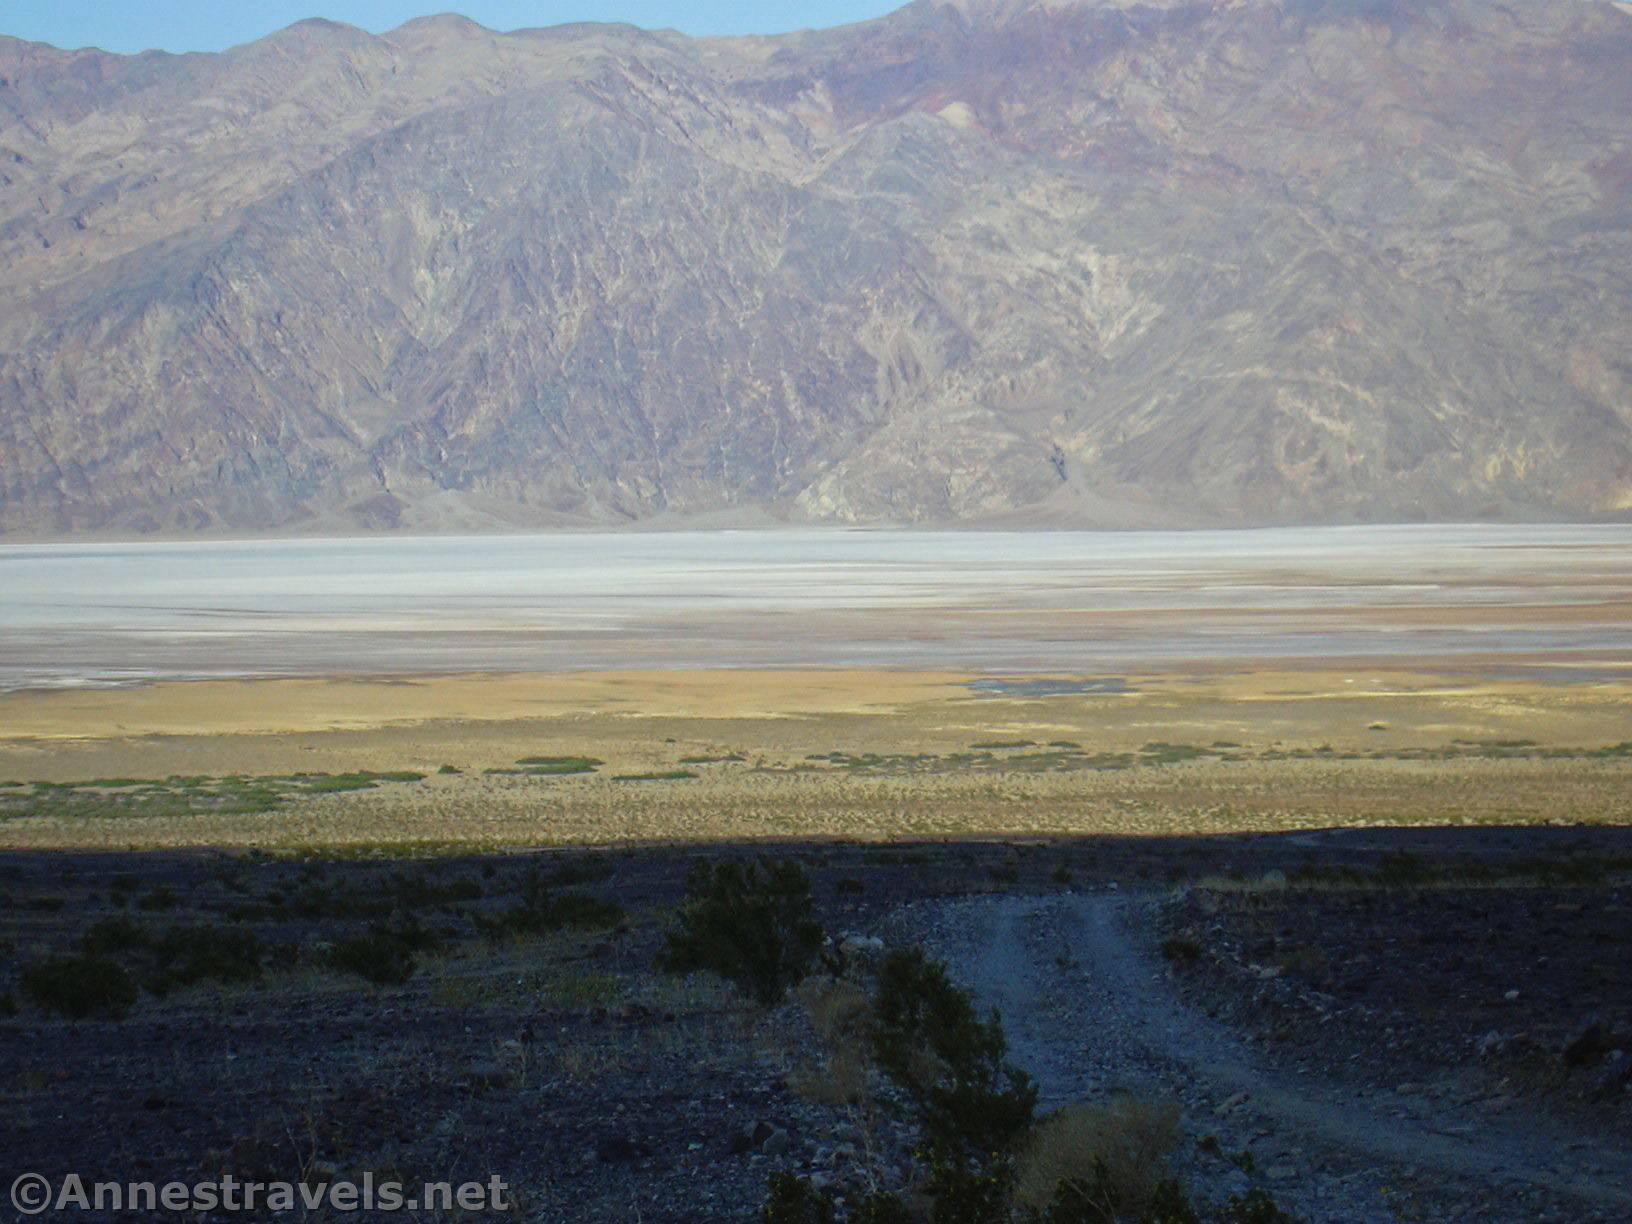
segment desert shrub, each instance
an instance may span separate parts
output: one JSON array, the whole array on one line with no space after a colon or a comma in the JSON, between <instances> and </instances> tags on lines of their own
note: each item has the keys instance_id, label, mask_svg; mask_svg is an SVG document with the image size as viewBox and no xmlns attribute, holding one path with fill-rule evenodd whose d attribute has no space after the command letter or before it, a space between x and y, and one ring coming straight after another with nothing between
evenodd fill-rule
<instances>
[{"instance_id":1,"label":"desert shrub","mask_svg":"<svg viewBox=\"0 0 1632 1224\"><path fill-rule=\"evenodd\" d=\"M1050 1115L1036 1126L1022 1148L1017 1165L1016 1196L1022 1205L1041 1210L1062 1197L1073 1209L1060 1218L1067 1220L1094 1220L1102 1217L1080 1213L1090 1207L1105 1212L1106 1221L1140 1215L1156 1203L1166 1172L1166 1160L1177 1141L1179 1113L1176 1105L1120 1096L1105 1105L1073 1105ZM1056 1195L1063 1182L1073 1187L1068 1195Z\"/></svg>"},{"instance_id":2,"label":"desert shrub","mask_svg":"<svg viewBox=\"0 0 1632 1224\"><path fill-rule=\"evenodd\" d=\"M951 983L944 967L915 949L891 952L882 963L874 1003L873 1052L880 1068L904 1090L915 1104L924 1150L953 1169L978 1166L1003 1153L1030 1126L1037 1090L1027 1073L1006 1062L1007 1042L997 1013L982 1020L968 995Z\"/></svg>"},{"instance_id":3,"label":"desert shrub","mask_svg":"<svg viewBox=\"0 0 1632 1224\"><path fill-rule=\"evenodd\" d=\"M1202 952L1201 944L1193 937L1186 935L1177 935L1163 940L1160 946L1160 951L1164 958L1177 964L1189 964L1199 959Z\"/></svg>"},{"instance_id":4,"label":"desert shrub","mask_svg":"<svg viewBox=\"0 0 1632 1224\"><path fill-rule=\"evenodd\" d=\"M813 917L809 880L793 861L763 861L745 866L739 862L699 863L689 875L687 900L674 927L668 932L662 957L663 966L677 972L710 970L744 989L762 1006L771 1006L807 973L822 943L822 930Z\"/></svg>"},{"instance_id":5,"label":"desert shrub","mask_svg":"<svg viewBox=\"0 0 1632 1224\"><path fill-rule=\"evenodd\" d=\"M380 782L416 782L424 780L425 774L412 771L356 771L342 774L310 774L294 775L289 781L301 784L308 793L320 794L372 789Z\"/></svg>"},{"instance_id":6,"label":"desert shrub","mask_svg":"<svg viewBox=\"0 0 1632 1224\"><path fill-rule=\"evenodd\" d=\"M565 861L552 870L547 877L549 883L554 886L571 886L591 884L607 879L612 873L612 867L608 862L597 860Z\"/></svg>"},{"instance_id":7,"label":"desert shrub","mask_svg":"<svg viewBox=\"0 0 1632 1224\"><path fill-rule=\"evenodd\" d=\"M330 967L357 975L376 985L401 985L409 980L416 968L416 958L412 941L399 932L385 927L373 927L369 931L337 941L327 952L324 959Z\"/></svg>"},{"instance_id":8,"label":"desert shrub","mask_svg":"<svg viewBox=\"0 0 1632 1224\"><path fill-rule=\"evenodd\" d=\"M871 1041L872 1007L870 998L853 983L820 975L806 979L799 989L799 997L804 1004L820 1046L820 1058L795 1069L789 1085L804 1099L833 1106L861 1103L869 1094L872 1059Z\"/></svg>"},{"instance_id":9,"label":"desert shrub","mask_svg":"<svg viewBox=\"0 0 1632 1224\"><path fill-rule=\"evenodd\" d=\"M554 929L568 928L585 930L612 927L623 921L625 916L623 909L617 903L596 898L585 894L568 892L557 895L542 904L540 908Z\"/></svg>"},{"instance_id":10,"label":"desert shrub","mask_svg":"<svg viewBox=\"0 0 1632 1224\"><path fill-rule=\"evenodd\" d=\"M1244 1195L1230 1195L1223 1209L1218 1212L1216 1218L1219 1224L1296 1224L1297 1218L1280 1208L1268 1191L1261 1188L1253 1188Z\"/></svg>"},{"instance_id":11,"label":"desert shrub","mask_svg":"<svg viewBox=\"0 0 1632 1224\"><path fill-rule=\"evenodd\" d=\"M520 901L494 915L479 917L478 926L491 936L540 935L566 929L588 930L612 927L623 921L625 914L618 904L581 893L551 893L539 878L533 877L523 887Z\"/></svg>"},{"instance_id":12,"label":"desert shrub","mask_svg":"<svg viewBox=\"0 0 1632 1224\"><path fill-rule=\"evenodd\" d=\"M583 771L591 771L605 763L601 759L584 756L568 755L566 756L533 756L520 758L517 763L523 766L540 769Z\"/></svg>"},{"instance_id":13,"label":"desert shrub","mask_svg":"<svg viewBox=\"0 0 1632 1224\"><path fill-rule=\"evenodd\" d=\"M982 1162L971 1164L952 1158L943 1152L932 1156L924 1188L930 1198L929 1218L932 1224L1009 1224L1012 1218L1012 1162L1001 1154L994 1154Z\"/></svg>"},{"instance_id":14,"label":"desert shrub","mask_svg":"<svg viewBox=\"0 0 1632 1224\"><path fill-rule=\"evenodd\" d=\"M168 910L176 907L179 903L179 899L174 892L164 885L157 885L151 889L137 900L137 907L145 911L155 911Z\"/></svg>"},{"instance_id":15,"label":"desert shrub","mask_svg":"<svg viewBox=\"0 0 1632 1224\"><path fill-rule=\"evenodd\" d=\"M1380 883L1401 886L1416 886L1428 881L1433 873L1432 868L1409 851L1384 852L1380 857L1376 869L1376 875Z\"/></svg>"},{"instance_id":16,"label":"desert shrub","mask_svg":"<svg viewBox=\"0 0 1632 1224\"><path fill-rule=\"evenodd\" d=\"M91 925L82 936L81 945L83 952L88 955L101 955L146 947L150 940L145 929L124 916L115 915L99 920Z\"/></svg>"},{"instance_id":17,"label":"desert shrub","mask_svg":"<svg viewBox=\"0 0 1632 1224\"><path fill-rule=\"evenodd\" d=\"M159 995L172 988L207 981L230 983L254 980L262 974L262 943L253 932L225 927L207 926L174 927L152 945L157 967L147 986Z\"/></svg>"},{"instance_id":18,"label":"desert shrub","mask_svg":"<svg viewBox=\"0 0 1632 1224\"><path fill-rule=\"evenodd\" d=\"M564 970L554 975L544 986L543 993L552 1002L561 1005L579 1007L610 1006L625 994L623 981L614 975Z\"/></svg>"},{"instance_id":19,"label":"desert shrub","mask_svg":"<svg viewBox=\"0 0 1632 1224\"><path fill-rule=\"evenodd\" d=\"M1053 1202L1041 1217L1049 1224L1200 1224L1200 1220L1176 1179L1166 1178L1155 1183L1143 1201L1135 1206L1118 1202L1119 1189L1103 1162L1096 1162L1089 1176L1059 1182Z\"/></svg>"},{"instance_id":20,"label":"desert shrub","mask_svg":"<svg viewBox=\"0 0 1632 1224\"><path fill-rule=\"evenodd\" d=\"M274 890L265 895L267 904L293 918L312 920L385 918L393 911L394 903L391 897L380 891L362 892L336 889L332 891L321 878L311 878L296 884L287 894Z\"/></svg>"},{"instance_id":21,"label":"desert shrub","mask_svg":"<svg viewBox=\"0 0 1632 1224\"><path fill-rule=\"evenodd\" d=\"M430 879L424 875L399 872L392 876L390 886L395 895L397 906L408 910L442 906L477 900L483 897L484 889L476 879L467 875L458 876L444 882Z\"/></svg>"},{"instance_id":22,"label":"desert shrub","mask_svg":"<svg viewBox=\"0 0 1632 1224\"><path fill-rule=\"evenodd\" d=\"M807 1179L785 1172L779 1172L771 1176L769 1195L761 1213L762 1224L832 1224L836 1219L836 1203L832 1191L827 1189L816 1190Z\"/></svg>"},{"instance_id":23,"label":"desert shrub","mask_svg":"<svg viewBox=\"0 0 1632 1224\"><path fill-rule=\"evenodd\" d=\"M850 1216L850 1224L911 1224L914 1218L911 1212L897 1195L883 1191L873 1191L853 1207Z\"/></svg>"},{"instance_id":24,"label":"desert shrub","mask_svg":"<svg viewBox=\"0 0 1632 1224\"><path fill-rule=\"evenodd\" d=\"M83 955L42 961L23 967L20 976L21 988L42 1009L58 1013L73 1019L94 1018L120 1019L127 1014L137 999L137 987L130 975L118 964L104 957Z\"/></svg>"}]
</instances>

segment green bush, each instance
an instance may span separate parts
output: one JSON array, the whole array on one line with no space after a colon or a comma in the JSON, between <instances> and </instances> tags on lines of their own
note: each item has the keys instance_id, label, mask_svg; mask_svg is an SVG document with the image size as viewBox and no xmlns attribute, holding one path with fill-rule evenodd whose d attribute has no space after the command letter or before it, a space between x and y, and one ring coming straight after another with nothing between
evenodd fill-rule
<instances>
[{"instance_id":1,"label":"green bush","mask_svg":"<svg viewBox=\"0 0 1632 1224\"><path fill-rule=\"evenodd\" d=\"M612 927L623 921L625 914L620 905L581 893L551 893L543 881L535 876L523 887L520 901L492 916L482 916L477 919L478 926L492 936L513 935L541 935L564 929L588 930Z\"/></svg>"},{"instance_id":2,"label":"green bush","mask_svg":"<svg viewBox=\"0 0 1632 1224\"><path fill-rule=\"evenodd\" d=\"M969 996L951 982L943 966L914 949L892 951L881 965L875 1003L874 1054L880 1068L904 1090L915 1105L926 1151L952 1168L976 1166L1007 1150L1031 1123L1038 1090L1027 1074L1006 1061L1007 1045L998 1014L980 1019Z\"/></svg>"},{"instance_id":3,"label":"green bush","mask_svg":"<svg viewBox=\"0 0 1632 1224\"><path fill-rule=\"evenodd\" d=\"M434 880L420 874L397 872L390 878L389 887L395 894L397 906L407 910L440 907L481 899L486 891L478 881L466 874L445 880Z\"/></svg>"},{"instance_id":4,"label":"green bush","mask_svg":"<svg viewBox=\"0 0 1632 1224\"><path fill-rule=\"evenodd\" d=\"M517 764L525 768L525 772L543 775L564 775L594 773L604 762L596 758L581 756L533 756L519 759Z\"/></svg>"},{"instance_id":5,"label":"green bush","mask_svg":"<svg viewBox=\"0 0 1632 1224\"><path fill-rule=\"evenodd\" d=\"M837 1208L832 1190L816 1191L808 1180L786 1172L779 1172L771 1176L769 1197L761 1212L762 1224L834 1224Z\"/></svg>"},{"instance_id":6,"label":"green bush","mask_svg":"<svg viewBox=\"0 0 1632 1224\"><path fill-rule=\"evenodd\" d=\"M81 940L82 951L88 955L102 955L112 952L128 951L148 946L150 937L144 928L126 917L117 915L102 919L92 924L86 931Z\"/></svg>"},{"instance_id":7,"label":"green bush","mask_svg":"<svg viewBox=\"0 0 1632 1224\"><path fill-rule=\"evenodd\" d=\"M1201 1224L1177 1180L1169 1178L1158 1182L1137 1202L1127 1201L1124 1188L1101 1160L1096 1160L1092 1174L1088 1178L1061 1180L1053 1202L1043 1216L1047 1224L1146 1224Z\"/></svg>"},{"instance_id":8,"label":"green bush","mask_svg":"<svg viewBox=\"0 0 1632 1224\"><path fill-rule=\"evenodd\" d=\"M122 967L105 957L85 955L41 961L24 967L20 976L22 988L42 1009L58 1013L73 1019L94 1018L120 1019L127 1014L137 999L137 985Z\"/></svg>"},{"instance_id":9,"label":"green bush","mask_svg":"<svg viewBox=\"0 0 1632 1224\"><path fill-rule=\"evenodd\" d=\"M943 1153L933 1158L925 1187L932 1200L930 1219L933 1224L1009 1224L1012 1218L1012 1165L1000 1154L993 1153L987 1160L971 1165L952 1160Z\"/></svg>"},{"instance_id":10,"label":"green bush","mask_svg":"<svg viewBox=\"0 0 1632 1224\"><path fill-rule=\"evenodd\" d=\"M898 1196L884 1191L874 1191L856 1205L850 1216L850 1224L910 1224L914 1217Z\"/></svg>"},{"instance_id":11,"label":"green bush","mask_svg":"<svg viewBox=\"0 0 1632 1224\"><path fill-rule=\"evenodd\" d=\"M1198 940L1188 935L1176 935L1163 940L1160 946L1160 952L1165 959L1178 964L1188 964L1197 961L1202 955L1202 946Z\"/></svg>"},{"instance_id":12,"label":"green bush","mask_svg":"<svg viewBox=\"0 0 1632 1224\"><path fill-rule=\"evenodd\" d=\"M207 925L192 927L174 927L152 945L156 960L156 972L147 985L158 995L172 988L207 981L234 983L254 980L261 976L264 948L254 932L226 927Z\"/></svg>"},{"instance_id":13,"label":"green bush","mask_svg":"<svg viewBox=\"0 0 1632 1224\"><path fill-rule=\"evenodd\" d=\"M180 900L172 890L162 884L154 887L137 900L137 908L146 911L168 910L176 907Z\"/></svg>"},{"instance_id":14,"label":"green bush","mask_svg":"<svg viewBox=\"0 0 1632 1224\"><path fill-rule=\"evenodd\" d=\"M407 982L417 967L413 941L399 932L383 927L375 927L366 932L340 940L329 949L325 958L327 964L336 969L354 974L376 985L400 985Z\"/></svg>"},{"instance_id":15,"label":"green bush","mask_svg":"<svg viewBox=\"0 0 1632 1224\"><path fill-rule=\"evenodd\" d=\"M668 933L662 958L664 966L678 973L709 969L744 989L762 1006L772 1006L807 973L824 937L813 915L809 880L792 860L763 861L746 865L730 860L694 866L688 881L688 897L675 927Z\"/></svg>"}]
</instances>

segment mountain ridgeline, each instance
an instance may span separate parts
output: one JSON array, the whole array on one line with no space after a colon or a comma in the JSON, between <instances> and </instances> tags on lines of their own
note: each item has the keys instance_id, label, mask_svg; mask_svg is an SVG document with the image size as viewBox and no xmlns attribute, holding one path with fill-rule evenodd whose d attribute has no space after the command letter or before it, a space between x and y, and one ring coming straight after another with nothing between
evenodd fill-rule
<instances>
[{"instance_id":1,"label":"mountain ridgeline","mask_svg":"<svg viewBox=\"0 0 1632 1224\"><path fill-rule=\"evenodd\" d=\"M1623 517L1632 512L1632 6L1592 0L921 0L877 22L776 37L708 39L594 24L497 34L456 16L420 19L382 36L311 21L221 54L117 56L0 39L0 533L12 535L451 529L651 522L991 523L1099 526Z\"/></svg>"}]
</instances>

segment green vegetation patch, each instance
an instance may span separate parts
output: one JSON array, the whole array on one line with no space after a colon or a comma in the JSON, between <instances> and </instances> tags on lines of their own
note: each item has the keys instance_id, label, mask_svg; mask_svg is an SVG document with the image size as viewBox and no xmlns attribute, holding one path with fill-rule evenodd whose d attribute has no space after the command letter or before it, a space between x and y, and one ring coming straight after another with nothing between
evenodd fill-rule
<instances>
[{"instance_id":1,"label":"green vegetation patch","mask_svg":"<svg viewBox=\"0 0 1632 1224\"><path fill-rule=\"evenodd\" d=\"M519 759L517 763L525 772L544 775L555 775L593 773L605 763L601 759L584 756L533 756Z\"/></svg>"},{"instance_id":2,"label":"green vegetation patch","mask_svg":"<svg viewBox=\"0 0 1632 1224\"><path fill-rule=\"evenodd\" d=\"M519 759L515 767L488 768L483 771L487 776L537 776L542 777L593 774L605 763L597 758L582 756L532 756Z\"/></svg>"},{"instance_id":3,"label":"green vegetation patch","mask_svg":"<svg viewBox=\"0 0 1632 1224\"><path fill-rule=\"evenodd\" d=\"M1225 755L1227 750L1214 747L1205 747L1183 744L1172 744L1164 742L1150 742L1140 749L1143 764L1170 764L1209 758L1217 758Z\"/></svg>"},{"instance_id":4,"label":"green vegetation patch","mask_svg":"<svg viewBox=\"0 0 1632 1224\"><path fill-rule=\"evenodd\" d=\"M620 905L585 894L573 892L551 893L541 879L535 879L527 885L519 902L492 915L477 917L477 928L491 937L544 935L562 930L591 930L612 928L624 921L625 913Z\"/></svg>"},{"instance_id":5,"label":"green vegetation patch","mask_svg":"<svg viewBox=\"0 0 1632 1224\"><path fill-rule=\"evenodd\" d=\"M412 941L399 933L382 927L377 928L339 940L327 950L323 960L331 968L360 977L378 986L401 985L407 982L418 966Z\"/></svg>"},{"instance_id":6,"label":"green vegetation patch","mask_svg":"<svg viewBox=\"0 0 1632 1224\"><path fill-rule=\"evenodd\" d=\"M72 1019L119 1019L129 1012L139 996L135 982L120 965L102 956L83 955L40 961L24 966L20 975L21 989L43 1010L57 1013Z\"/></svg>"},{"instance_id":7,"label":"green vegetation patch","mask_svg":"<svg viewBox=\"0 0 1632 1224\"><path fill-rule=\"evenodd\" d=\"M285 779L270 779L274 783L284 781L300 788L306 793L332 793L371 789L384 782L405 783L423 781L426 775L410 771L398 771L382 772L359 771L343 774L307 774L293 775Z\"/></svg>"},{"instance_id":8,"label":"green vegetation patch","mask_svg":"<svg viewBox=\"0 0 1632 1224\"><path fill-rule=\"evenodd\" d=\"M0 818L48 815L58 817L184 816L191 813L256 814L274 811L289 799L307 795L369 790L387 783L399 784L419 782L427 775L412 771L356 771L338 774L318 773L260 776L172 775L163 779L105 778L66 782L39 782L11 785L0 797Z\"/></svg>"}]
</instances>

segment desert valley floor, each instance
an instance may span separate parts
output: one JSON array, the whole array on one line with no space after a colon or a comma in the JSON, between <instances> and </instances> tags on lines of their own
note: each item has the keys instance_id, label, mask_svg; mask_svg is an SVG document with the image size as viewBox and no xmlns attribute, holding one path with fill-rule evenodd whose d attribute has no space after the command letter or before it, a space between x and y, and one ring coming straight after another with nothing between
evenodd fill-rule
<instances>
[{"instance_id":1,"label":"desert valley floor","mask_svg":"<svg viewBox=\"0 0 1632 1224\"><path fill-rule=\"evenodd\" d=\"M957 598L887 606L846 598L868 566L774 614L753 600L710 621L702 592L661 587L662 612L582 599L562 637L550 601L471 609L434 658L368 643L351 610L214 602L174 587L133 611L110 593L78 623L51 623L48 573L3 611L37 650L0 645L0 1072L6 1167L189 1180L221 1171L302 1181L506 1177L521 1218L557 1221L757 1219L775 1173L833 1196L844 1219L881 1188L927 1210L918 1133L835 1018L868 1006L879 948L922 948L977 1004L1001 1014L1009 1056L1036 1080L1041 1126L1017 1154L1016 1211L1046 1206L1061 1117L1116 1149L1125 1216L1171 1181L1204 1220L1623 1220L1632 1209L1632 680L1626 556L1614 534L1571 550L1554 539L1456 544L1430 563L1406 549L1392 578L1380 551L1333 585L1316 537L1289 575L1243 581L1228 559L1170 558L1162 575L1012 584L1001 572L936 563L966 584L1008 590L996 633ZM798 865L828 944L823 967L769 1007L705 973L671 973L662 960L696 867L769 855ZM763 641L762 667L720 667L709 633ZM683 621L690 666L653 666L654 651ZM918 665L849 656L862 639L914 655ZM140 679L99 664L146 641ZM516 650L557 667L492 667ZM1197 607L1173 607L1187 583L1207 593Z\"/></svg>"}]
</instances>

